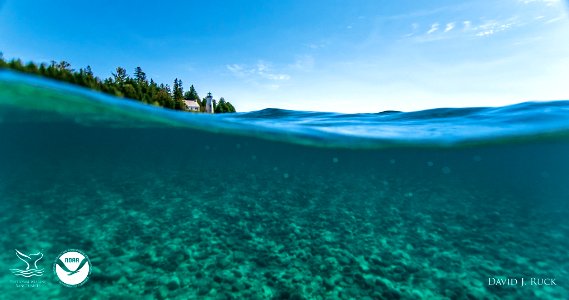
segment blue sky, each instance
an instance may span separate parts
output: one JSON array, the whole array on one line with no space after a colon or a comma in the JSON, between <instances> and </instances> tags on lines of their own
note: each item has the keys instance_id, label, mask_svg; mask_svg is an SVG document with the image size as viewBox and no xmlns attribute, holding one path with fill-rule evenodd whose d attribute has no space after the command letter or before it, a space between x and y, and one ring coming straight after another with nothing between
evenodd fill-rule
<instances>
[{"instance_id":1,"label":"blue sky","mask_svg":"<svg viewBox=\"0 0 569 300\"><path fill-rule=\"evenodd\" d=\"M193 83L202 97L210 90L216 98L223 96L242 111L274 107L287 109L350 112L376 112L386 110L408 111L439 107L496 106L531 100L569 100L569 23L566 0L542 0L410 1L406 0L334 1L112 1L58 1L0 0L0 49L8 59L14 57L42 62L66 60L76 69L90 64L97 76L106 77L119 65L131 72L138 65L157 81L172 84L175 77L182 79L186 89Z\"/></svg>"}]
</instances>

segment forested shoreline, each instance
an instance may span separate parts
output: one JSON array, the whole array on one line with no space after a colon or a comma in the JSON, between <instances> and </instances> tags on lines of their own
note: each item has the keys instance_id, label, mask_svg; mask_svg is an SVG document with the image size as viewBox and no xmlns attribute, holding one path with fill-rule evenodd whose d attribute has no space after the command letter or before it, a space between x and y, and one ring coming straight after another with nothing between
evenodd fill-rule
<instances>
[{"instance_id":1,"label":"forested shoreline","mask_svg":"<svg viewBox=\"0 0 569 300\"><path fill-rule=\"evenodd\" d=\"M37 75L81 86L115 96L127 98L170 109L182 111L188 111L187 107L184 100L192 100L197 102L200 107L200 112L205 112L206 98L200 98L193 85L191 85L188 91L184 92L182 80L177 78L175 79L172 88L167 84L162 83L158 84L152 79L148 80L146 74L141 67L136 67L132 76L128 75L126 69L118 66L112 76L105 79L100 79L94 75L90 66L76 70L71 68L71 66L68 62L64 61L57 62L53 61L49 64L43 63L38 64L33 62L24 63L19 59L5 60L0 52L0 68L9 69L25 73ZM218 101L214 100L213 105L215 113L230 113L236 111L232 104L221 97Z\"/></svg>"}]
</instances>

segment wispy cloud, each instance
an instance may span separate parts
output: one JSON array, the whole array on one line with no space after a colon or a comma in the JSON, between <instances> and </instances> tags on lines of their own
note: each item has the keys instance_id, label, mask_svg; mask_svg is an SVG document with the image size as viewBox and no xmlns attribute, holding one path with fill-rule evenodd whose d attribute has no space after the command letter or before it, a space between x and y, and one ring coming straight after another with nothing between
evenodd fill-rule
<instances>
[{"instance_id":1,"label":"wispy cloud","mask_svg":"<svg viewBox=\"0 0 569 300\"><path fill-rule=\"evenodd\" d=\"M386 16L381 17L382 19L397 20L404 19L417 18L429 16L443 13L454 12L459 11L463 9L464 4L458 4L456 5L451 5L447 6L439 7L432 9L414 11L402 14Z\"/></svg>"},{"instance_id":2,"label":"wispy cloud","mask_svg":"<svg viewBox=\"0 0 569 300\"><path fill-rule=\"evenodd\" d=\"M483 23L475 28L476 32L476 36L482 37L491 35L508 30L517 25L517 23L513 21L503 21L491 20Z\"/></svg>"},{"instance_id":3,"label":"wispy cloud","mask_svg":"<svg viewBox=\"0 0 569 300\"><path fill-rule=\"evenodd\" d=\"M228 70L234 75L241 78L254 77L276 81L289 80L290 76L287 74L275 72L273 71L271 65L263 61L259 61L255 66L251 66L240 64L234 64L226 65L227 70Z\"/></svg>"},{"instance_id":4,"label":"wispy cloud","mask_svg":"<svg viewBox=\"0 0 569 300\"><path fill-rule=\"evenodd\" d=\"M447 23L447 26L445 28L445 32L448 32L454 29L455 25L453 21L452 23Z\"/></svg>"},{"instance_id":5,"label":"wispy cloud","mask_svg":"<svg viewBox=\"0 0 569 300\"><path fill-rule=\"evenodd\" d=\"M445 28L444 32L448 32L454 29L455 27L455 23L453 22L449 23L447 23Z\"/></svg>"},{"instance_id":6,"label":"wispy cloud","mask_svg":"<svg viewBox=\"0 0 569 300\"><path fill-rule=\"evenodd\" d=\"M271 89L278 89L281 85L278 83L290 80L291 76L285 73L274 71L272 65L264 61L258 61L256 65L236 64L230 64L226 65L226 69L234 76L252 84L262 86Z\"/></svg>"},{"instance_id":7,"label":"wispy cloud","mask_svg":"<svg viewBox=\"0 0 569 300\"><path fill-rule=\"evenodd\" d=\"M436 22L432 24L427 31L422 34L415 35L415 32L404 35L405 38L412 38L418 42L428 42L446 40L451 38L472 37L474 36L479 37L488 37L498 33L507 31L519 26L528 25L515 18L511 18L507 20L488 20L480 22L474 22L467 20L456 22L449 22L444 25L444 29L441 28L440 22ZM462 24L462 30L460 31L454 30L457 28L457 24ZM541 22L546 20L540 19Z\"/></svg>"},{"instance_id":8,"label":"wispy cloud","mask_svg":"<svg viewBox=\"0 0 569 300\"><path fill-rule=\"evenodd\" d=\"M519 0L520 3L527 4L536 3L543 4L547 6L553 6L558 4L562 2L561 0Z\"/></svg>"},{"instance_id":9,"label":"wispy cloud","mask_svg":"<svg viewBox=\"0 0 569 300\"><path fill-rule=\"evenodd\" d=\"M277 73L273 71L272 72L272 67L268 64L264 62L261 61L257 63L256 70L256 74L263 78L275 81L289 80L290 78L291 77L287 74L281 73Z\"/></svg>"},{"instance_id":10,"label":"wispy cloud","mask_svg":"<svg viewBox=\"0 0 569 300\"><path fill-rule=\"evenodd\" d=\"M517 29L537 30L538 26L551 24L567 19L567 15L563 8L565 0L507 0L512 4L510 11L500 5L500 11L485 10L484 5L476 3L476 1L469 1L460 5L451 6L425 11L413 12L403 15L397 15L396 18L412 18L406 24L413 27L398 35L403 39L407 39L419 43L440 41L452 39L471 38L488 38L506 34L517 37L523 34ZM429 20L420 20L425 17Z\"/></svg>"},{"instance_id":11,"label":"wispy cloud","mask_svg":"<svg viewBox=\"0 0 569 300\"><path fill-rule=\"evenodd\" d=\"M238 77L245 77L249 75L253 74L253 70L245 67L242 65L236 64L232 64L230 65L226 65L227 70L228 70L234 75Z\"/></svg>"},{"instance_id":12,"label":"wispy cloud","mask_svg":"<svg viewBox=\"0 0 569 300\"><path fill-rule=\"evenodd\" d=\"M309 55L303 55L297 57L294 63L293 63L288 66L292 69L305 72L308 71L312 70L314 68L315 60L313 56Z\"/></svg>"},{"instance_id":13,"label":"wispy cloud","mask_svg":"<svg viewBox=\"0 0 569 300\"><path fill-rule=\"evenodd\" d=\"M545 24L549 24L553 23L563 20L567 19L566 18L566 17L562 15L562 16L555 17L544 21Z\"/></svg>"},{"instance_id":14,"label":"wispy cloud","mask_svg":"<svg viewBox=\"0 0 569 300\"><path fill-rule=\"evenodd\" d=\"M427 34L431 34L436 32L439 28L439 23L435 23L433 24L432 24L430 29L427 32Z\"/></svg>"},{"instance_id":15,"label":"wispy cloud","mask_svg":"<svg viewBox=\"0 0 569 300\"><path fill-rule=\"evenodd\" d=\"M412 23L411 26L412 31L409 33L404 35L405 38L411 37L411 36L415 35L420 27L418 23Z\"/></svg>"}]
</instances>

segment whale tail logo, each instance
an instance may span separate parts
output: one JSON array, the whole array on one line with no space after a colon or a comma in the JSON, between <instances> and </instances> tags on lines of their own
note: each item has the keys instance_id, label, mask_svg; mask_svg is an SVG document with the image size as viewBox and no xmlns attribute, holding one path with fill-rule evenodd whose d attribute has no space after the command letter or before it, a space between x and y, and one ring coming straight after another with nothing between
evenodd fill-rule
<instances>
[{"instance_id":1,"label":"whale tail logo","mask_svg":"<svg viewBox=\"0 0 569 300\"><path fill-rule=\"evenodd\" d=\"M9 269L13 274L17 276L22 276L27 278L35 276L43 276L43 268L41 269L37 267L37 262L43 258L43 253L39 252L35 254L31 254L27 255L15 249L16 253L16 256L26 264L26 269Z\"/></svg>"}]
</instances>

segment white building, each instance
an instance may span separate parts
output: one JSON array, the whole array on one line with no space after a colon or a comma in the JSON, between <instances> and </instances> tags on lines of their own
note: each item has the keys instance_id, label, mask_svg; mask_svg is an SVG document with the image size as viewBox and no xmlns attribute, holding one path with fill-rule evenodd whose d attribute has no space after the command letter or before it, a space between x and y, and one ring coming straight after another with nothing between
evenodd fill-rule
<instances>
[{"instance_id":1,"label":"white building","mask_svg":"<svg viewBox=\"0 0 569 300\"><path fill-rule=\"evenodd\" d=\"M206 103L205 112L208 113L214 113L213 103L213 99L211 93L212 92L209 92L207 97L206 98Z\"/></svg>"},{"instance_id":2,"label":"white building","mask_svg":"<svg viewBox=\"0 0 569 300\"><path fill-rule=\"evenodd\" d=\"M200 107L197 101L191 100L183 100L186 106L186 109L190 111L200 112Z\"/></svg>"}]
</instances>

